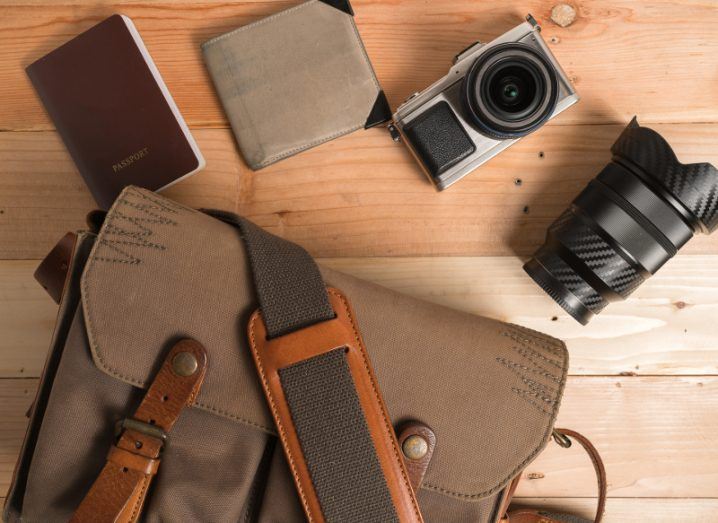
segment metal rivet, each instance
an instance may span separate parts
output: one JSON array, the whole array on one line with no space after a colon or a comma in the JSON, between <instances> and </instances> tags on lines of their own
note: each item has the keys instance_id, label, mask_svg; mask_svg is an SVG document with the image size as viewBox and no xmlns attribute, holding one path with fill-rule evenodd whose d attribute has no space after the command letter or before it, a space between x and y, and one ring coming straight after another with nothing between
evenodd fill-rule
<instances>
[{"instance_id":1,"label":"metal rivet","mask_svg":"<svg viewBox=\"0 0 718 523\"><path fill-rule=\"evenodd\" d=\"M198 367L198 363L196 357L192 354L188 352L180 352L173 357L172 364L172 368L175 374L185 377L194 374Z\"/></svg>"},{"instance_id":2,"label":"metal rivet","mask_svg":"<svg viewBox=\"0 0 718 523\"><path fill-rule=\"evenodd\" d=\"M424 438L418 435L412 435L405 439L402 445L402 451L407 458L414 460L420 460L428 453L428 443Z\"/></svg>"}]
</instances>

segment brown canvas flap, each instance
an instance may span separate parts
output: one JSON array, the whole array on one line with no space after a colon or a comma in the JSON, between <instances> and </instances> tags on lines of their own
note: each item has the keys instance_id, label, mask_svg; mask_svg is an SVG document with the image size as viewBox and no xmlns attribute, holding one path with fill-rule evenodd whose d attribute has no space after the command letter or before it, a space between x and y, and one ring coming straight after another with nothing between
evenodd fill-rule
<instances>
[{"instance_id":1,"label":"brown canvas flap","mask_svg":"<svg viewBox=\"0 0 718 523\"><path fill-rule=\"evenodd\" d=\"M548 441L565 382L569 358L562 342L530 330L420 301L322 267L325 283L341 290L351 301L393 423L416 419L433 427L438 443L421 489L475 502L497 491L532 460ZM238 229L144 190L131 187L125 190L108 214L82 277L82 302L94 363L108 375L144 388L154 373L159 354L180 338L193 337L206 347L210 358L207 376L194 406L273 434L274 430L256 374L245 334L250 315L256 307L247 261Z\"/></svg>"}]
</instances>

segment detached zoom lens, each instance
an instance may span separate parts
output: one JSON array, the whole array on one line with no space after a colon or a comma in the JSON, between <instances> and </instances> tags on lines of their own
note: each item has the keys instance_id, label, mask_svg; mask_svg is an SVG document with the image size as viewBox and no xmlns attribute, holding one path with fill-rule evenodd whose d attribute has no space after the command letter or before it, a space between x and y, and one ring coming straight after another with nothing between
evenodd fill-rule
<instances>
[{"instance_id":1,"label":"detached zoom lens","mask_svg":"<svg viewBox=\"0 0 718 523\"><path fill-rule=\"evenodd\" d=\"M471 120L483 134L496 139L504 139L517 138L531 133L543 124L554 111L558 95L558 83L556 71L544 56L525 44L517 43L507 43L498 45L482 54L471 67L464 80L464 103Z\"/></svg>"},{"instance_id":2,"label":"detached zoom lens","mask_svg":"<svg viewBox=\"0 0 718 523\"><path fill-rule=\"evenodd\" d=\"M612 147L613 159L549 228L545 243L524 266L525 271L560 305L572 316L584 325L611 301L624 299L674 255L696 232L711 233L718 227L718 173L713 165L705 163L683 165L679 162L668 143L656 131L640 126L634 118Z\"/></svg>"}]
</instances>

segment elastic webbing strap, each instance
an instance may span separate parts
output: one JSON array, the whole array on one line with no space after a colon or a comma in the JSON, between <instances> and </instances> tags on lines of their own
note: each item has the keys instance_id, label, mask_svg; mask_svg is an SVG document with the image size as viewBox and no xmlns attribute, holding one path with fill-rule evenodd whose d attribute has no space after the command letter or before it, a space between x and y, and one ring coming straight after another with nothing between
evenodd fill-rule
<instances>
[{"instance_id":1,"label":"elastic webbing strap","mask_svg":"<svg viewBox=\"0 0 718 523\"><path fill-rule=\"evenodd\" d=\"M399 522L377 457L346 359L344 349L340 348L279 370L279 375L304 455L322 510L327 521L382 523Z\"/></svg>"},{"instance_id":2,"label":"elastic webbing strap","mask_svg":"<svg viewBox=\"0 0 718 523\"><path fill-rule=\"evenodd\" d=\"M354 523L396 523L400 522L372 437L344 349L338 348L276 369L291 419L298 442L311 482L311 487L321 509L318 521ZM268 338L279 341L310 326L331 320L336 316L319 270L311 256L299 246L270 234L243 218L219 211L205 211L217 218L238 227L245 244L264 326ZM273 410L286 451L289 444L282 433L280 421ZM271 405L274 400L271 391L266 390Z\"/></svg>"},{"instance_id":3,"label":"elastic webbing strap","mask_svg":"<svg viewBox=\"0 0 718 523\"><path fill-rule=\"evenodd\" d=\"M238 227L246 246L257 296L265 324L270 337L277 337L318 322L329 320L334 316L322 277L312 257L300 246L268 233L247 220L225 211L206 211L215 217Z\"/></svg>"}]
</instances>

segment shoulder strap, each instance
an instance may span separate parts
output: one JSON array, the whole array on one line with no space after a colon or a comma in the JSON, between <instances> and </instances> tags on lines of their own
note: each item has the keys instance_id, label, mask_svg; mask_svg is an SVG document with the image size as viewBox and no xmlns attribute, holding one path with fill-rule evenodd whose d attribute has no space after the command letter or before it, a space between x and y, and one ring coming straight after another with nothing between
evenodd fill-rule
<instances>
[{"instance_id":1,"label":"shoulder strap","mask_svg":"<svg viewBox=\"0 0 718 523\"><path fill-rule=\"evenodd\" d=\"M598 503L593 523L601 523L604 514L607 492L607 484L605 466L595 446L583 435L570 429L556 428L553 433L553 437L557 444L564 448L572 447L572 441L577 441L589 455L596 473L598 486ZM591 523L591 520L568 514L564 514L541 510L523 508L507 512L506 511L520 479L520 474L511 484L507 495L500 512L505 514L499 523Z\"/></svg>"},{"instance_id":2,"label":"shoulder strap","mask_svg":"<svg viewBox=\"0 0 718 523\"><path fill-rule=\"evenodd\" d=\"M301 247L269 234L247 220L226 212L206 211L213 216L238 227L245 244L260 308L252 316L248 328L248 337L259 376L302 503L309 521L338 521L354 523L422 522L421 516L391 423L384 404L348 299L337 289L327 289L317 266L309 254Z\"/></svg>"},{"instance_id":3,"label":"shoulder strap","mask_svg":"<svg viewBox=\"0 0 718 523\"><path fill-rule=\"evenodd\" d=\"M245 245L249 260L255 289L258 301L269 336L274 338L326 320L333 319L334 315L322 277L312 257L300 246L268 233L248 220L227 212L211 210L206 212L214 217L238 227Z\"/></svg>"}]
</instances>

